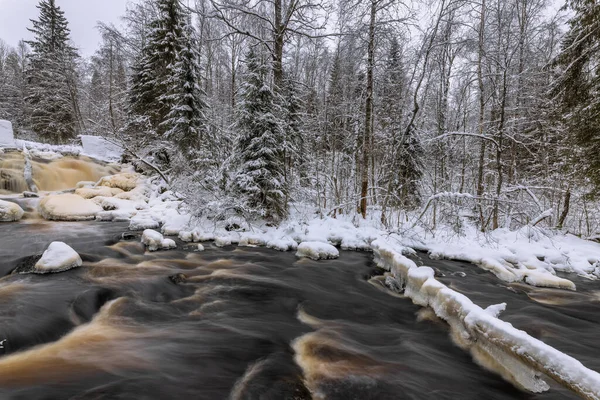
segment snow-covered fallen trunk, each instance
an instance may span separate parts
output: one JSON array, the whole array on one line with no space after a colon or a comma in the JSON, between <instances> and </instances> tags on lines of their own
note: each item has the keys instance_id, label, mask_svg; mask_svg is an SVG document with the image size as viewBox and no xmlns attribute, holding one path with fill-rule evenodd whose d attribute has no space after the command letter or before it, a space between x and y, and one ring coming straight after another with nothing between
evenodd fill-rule
<instances>
[{"instance_id":1,"label":"snow-covered fallen trunk","mask_svg":"<svg viewBox=\"0 0 600 400\"><path fill-rule=\"evenodd\" d=\"M487 368L496 372L516 385L533 392L542 392L550 388L540 375L545 374L586 399L600 400L600 374L583 366L579 361L528 335L496 317L501 307L493 306L489 310L485 310L475 304L465 296L447 287L434 278L434 271L427 267L417 267L415 263L394 250L393 246L382 240L377 240L372 243L376 263L381 267L390 271L405 289L405 293L415 304L432 307L438 317L443 319L450 325L453 337L458 345L470 351L475 360Z\"/></svg>"}]
</instances>

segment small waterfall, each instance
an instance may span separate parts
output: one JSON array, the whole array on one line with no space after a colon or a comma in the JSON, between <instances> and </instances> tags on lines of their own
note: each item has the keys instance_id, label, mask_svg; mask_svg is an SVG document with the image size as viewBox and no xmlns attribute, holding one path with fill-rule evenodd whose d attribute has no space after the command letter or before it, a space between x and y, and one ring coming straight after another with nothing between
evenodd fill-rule
<instances>
[{"instance_id":1,"label":"small waterfall","mask_svg":"<svg viewBox=\"0 0 600 400\"><path fill-rule=\"evenodd\" d=\"M40 191L56 191L74 188L79 181L96 181L104 176L112 174L118 171L117 167L109 164L105 164L87 157L64 157L52 160L32 157L31 162L34 183ZM20 152L0 153L0 194L14 194L29 190L25 177L25 156Z\"/></svg>"}]
</instances>

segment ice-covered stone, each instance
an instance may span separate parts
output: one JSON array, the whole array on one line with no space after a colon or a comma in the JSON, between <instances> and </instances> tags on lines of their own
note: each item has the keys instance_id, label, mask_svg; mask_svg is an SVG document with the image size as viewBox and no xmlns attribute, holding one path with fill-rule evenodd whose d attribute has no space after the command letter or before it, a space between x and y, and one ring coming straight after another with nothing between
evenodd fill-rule
<instances>
[{"instance_id":1,"label":"ice-covered stone","mask_svg":"<svg viewBox=\"0 0 600 400\"><path fill-rule=\"evenodd\" d=\"M76 251L63 242L57 242L59 241L51 243L40 259L35 265L33 272L36 273L45 273L65 271L82 265L82 259Z\"/></svg>"},{"instance_id":2,"label":"ice-covered stone","mask_svg":"<svg viewBox=\"0 0 600 400\"><path fill-rule=\"evenodd\" d=\"M158 232L151 229L147 229L143 231L141 242L146 245L149 251L156 251L161 249L165 249L176 248L176 243L171 239L165 239L162 234Z\"/></svg>"},{"instance_id":3,"label":"ice-covered stone","mask_svg":"<svg viewBox=\"0 0 600 400\"><path fill-rule=\"evenodd\" d=\"M98 186L105 186L113 188L118 188L122 190L127 192L132 190L136 188L140 179L139 175L135 173L126 172L101 178L97 185Z\"/></svg>"},{"instance_id":4,"label":"ice-covered stone","mask_svg":"<svg viewBox=\"0 0 600 400\"><path fill-rule=\"evenodd\" d=\"M0 200L0 222L9 222L16 221L20 220L23 216L24 212L22 208L17 204L8 201Z\"/></svg>"},{"instance_id":5,"label":"ice-covered stone","mask_svg":"<svg viewBox=\"0 0 600 400\"><path fill-rule=\"evenodd\" d=\"M41 199L39 206L39 211L43 218L48 220L69 221L79 221L95 219L97 213L104 210L98 205L91 200L87 200L75 194L61 194L59 195L50 195Z\"/></svg>"},{"instance_id":6,"label":"ice-covered stone","mask_svg":"<svg viewBox=\"0 0 600 400\"><path fill-rule=\"evenodd\" d=\"M318 242L303 242L298 245L296 256L301 257L306 257L314 260L325 259L334 259L339 257L339 253L338 249L328 243Z\"/></svg>"},{"instance_id":7,"label":"ice-covered stone","mask_svg":"<svg viewBox=\"0 0 600 400\"><path fill-rule=\"evenodd\" d=\"M74 193L86 199L91 199L100 196L107 197L111 197L118 194L124 191L118 188L114 188L103 186L99 187L87 187L77 188Z\"/></svg>"}]
</instances>

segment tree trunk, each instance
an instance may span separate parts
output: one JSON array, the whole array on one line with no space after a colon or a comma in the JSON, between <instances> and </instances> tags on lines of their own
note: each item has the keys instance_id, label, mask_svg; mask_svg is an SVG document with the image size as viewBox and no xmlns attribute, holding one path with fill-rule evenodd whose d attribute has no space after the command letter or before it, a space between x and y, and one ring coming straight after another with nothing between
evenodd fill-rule
<instances>
[{"instance_id":1,"label":"tree trunk","mask_svg":"<svg viewBox=\"0 0 600 400\"><path fill-rule=\"evenodd\" d=\"M368 180L370 149L372 130L373 100L373 80L374 58L375 36L375 28L377 5L377 0L371 0L371 5L369 31L368 54L366 89L365 116L365 122L363 144L362 148L363 152L361 182L361 193L360 210L362 217L366 219L368 186Z\"/></svg>"},{"instance_id":2,"label":"tree trunk","mask_svg":"<svg viewBox=\"0 0 600 400\"><path fill-rule=\"evenodd\" d=\"M565 194L563 210L559 218L557 229L562 229L564 225L564 223L569 212L571 195L571 189L570 184Z\"/></svg>"}]
</instances>

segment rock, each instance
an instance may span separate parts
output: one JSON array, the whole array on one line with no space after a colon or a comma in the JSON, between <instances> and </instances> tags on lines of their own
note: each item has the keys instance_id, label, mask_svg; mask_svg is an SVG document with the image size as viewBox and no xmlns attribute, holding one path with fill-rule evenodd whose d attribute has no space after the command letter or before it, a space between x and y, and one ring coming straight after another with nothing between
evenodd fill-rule
<instances>
[{"instance_id":1,"label":"rock","mask_svg":"<svg viewBox=\"0 0 600 400\"><path fill-rule=\"evenodd\" d=\"M0 120L0 148L15 148L16 146L14 138L14 135L11 122L6 120Z\"/></svg>"},{"instance_id":2,"label":"rock","mask_svg":"<svg viewBox=\"0 0 600 400\"><path fill-rule=\"evenodd\" d=\"M138 234L131 232L124 232L123 234L122 232L121 239L124 240L129 240L137 238Z\"/></svg>"},{"instance_id":3,"label":"rock","mask_svg":"<svg viewBox=\"0 0 600 400\"><path fill-rule=\"evenodd\" d=\"M11 222L20 220L23 216L24 212L22 208L17 204L8 201L0 200L0 222Z\"/></svg>"},{"instance_id":4,"label":"rock","mask_svg":"<svg viewBox=\"0 0 600 400\"><path fill-rule=\"evenodd\" d=\"M200 252L205 250L204 246L202 244L198 244L197 247L197 251L199 251Z\"/></svg>"},{"instance_id":5,"label":"rock","mask_svg":"<svg viewBox=\"0 0 600 400\"><path fill-rule=\"evenodd\" d=\"M339 251L333 246L327 243L312 241L314 242L303 242L298 245L296 256L301 257L306 257L314 260L327 259L334 259L339 257Z\"/></svg>"},{"instance_id":6,"label":"rock","mask_svg":"<svg viewBox=\"0 0 600 400\"><path fill-rule=\"evenodd\" d=\"M169 277L170 280L175 284L185 283L187 281L187 277L185 274L181 273L177 274L176 274Z\"/></svg>"},{"instance_id":7,"label":"rock","mask_svg":"<svg viewBox=\"0 0 600 400\"><path fill-rule=\"evenodd\" d=\"M130 191L136 188L138 184L139 179L139 175L135 173L122 173L118 174L104 177L98 182L97 186L105 186L113 188L118 188L126 192Z\"/></svg>"},{"instance_id":8,"label":"rock","mask_svg":"<svg viewBox=\"0 0 600 400\"><path fill-rule=\"evenodd\" d=\"M39 195L37 193L28 191L25 191L22 193L23 197L28 198L39 198Z\"/></svg>"},{"instance_id":9,"label":"rock","mask_svg":"<svg viewBox=\"0 0 600 400\"><path fill-rule=\"evenodd\" d=\"M102 207L89 200L84 199L80 196L73 194L62 194L58 195L50 195L41 199L39 206L39 211L43 218L48 220L67 221L76 221L91 220L95 219L97 213L103 211Z\"/></svg>"},{"instance_id":10,"label":"rock","mask_svg":"<svg viewBox=\"0 0 600 400\"><path fill-rule=\"evenodd\" d=\"M86 199L94 198L99 196L106 197L111 197L118 194L123 192L123 190L116 188L112 188L104 186L100 186L102 187L98 187L88 188L89 187L77 188L74 193Z\"/></svg>"},{"instance_id":11,"label":"rock","mask_svg":"<svg viewBox=\"0 0 600 400\"><path fill-rule=\"evenodd\" d=\"M175 242L171 239L165 239L162 234L156 231L149 229L143 231L141 242L146 245L149 251L155 251L161 249L169 249L177 247Z\"/></svg>"},{"instance_id":12,"label":"rock","mask_svg":"<svg viewBox=\"0 0 600 400\"><path fill-rule=\"evenodd\" d=\"M35 265L33 272L42 274L60 272L68 270L82 265L82 260L78 253L69 246L63 242L52 242L39 260Z\"/></svg>"}]
</instances>

